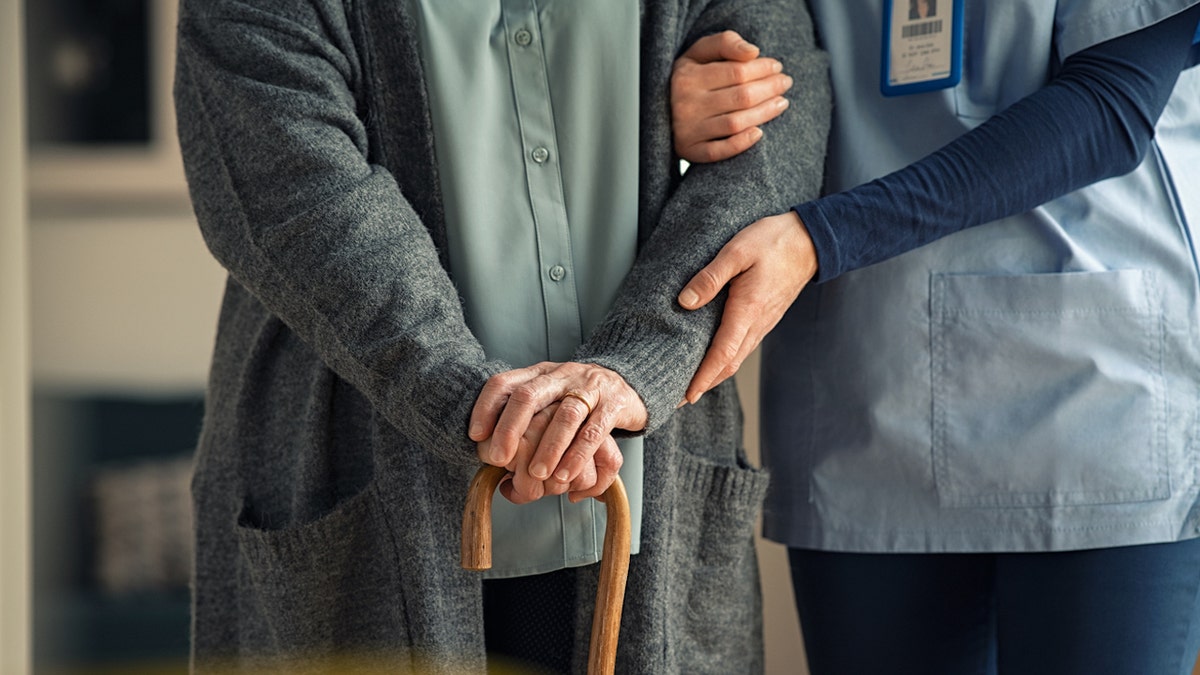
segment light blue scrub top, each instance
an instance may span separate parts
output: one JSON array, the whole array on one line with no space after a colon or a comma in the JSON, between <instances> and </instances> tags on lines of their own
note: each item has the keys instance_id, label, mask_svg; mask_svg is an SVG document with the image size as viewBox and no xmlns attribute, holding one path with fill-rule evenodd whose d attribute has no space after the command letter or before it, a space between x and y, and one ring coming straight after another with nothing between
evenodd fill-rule
<instances>
[{"instance_id":1,"label":"light blue scrub top","mask_svg":"<svg viewBox=\"0 0 1200 675\"><path fill-rule=\"evenodd\" d=\"M795 547L861 552L1048 551L1172 541L1200 535L1200 290L1194 237L1200 222L1200 68L1185 70L1157 126L1151 150L1137 170L1064 196L1030 212L964 231L904 255L806 290L765 344L763 372L764 457L774 475L764 518L767 537ZM879 94L882 4L880 0L811 0L819 35L831 58L835 116L827 167L827 190L852 188L925 156L1046 83L1054 63L1082 49L1150 25L1195 4L1194 0L966 0L963 80L955 88L888 99Z\"/></svg>"},{"instance_id":2,"label":"light blue scrub top","mask_svg":"<svg viewBox=\"0 0 1200 675\"><path fill-rule=\"evenodd\" d=\"M582 2L563 0L407 0L418 24L448 233L450 271L463 300L467 322L489 356L520 367L543 361L568 361L591 329L603 319L634 260L637 240L640 9L637 0ZM606 521L604 505L590 499L573 505L564 495L517 507L498 495L493 510L493 577L525 576L599 561ZM642 493L642 440L636 437L618 442L625 460L620 473L629 494L633 526L632 551L639 548Z\"/></svg>"}]
</instances>

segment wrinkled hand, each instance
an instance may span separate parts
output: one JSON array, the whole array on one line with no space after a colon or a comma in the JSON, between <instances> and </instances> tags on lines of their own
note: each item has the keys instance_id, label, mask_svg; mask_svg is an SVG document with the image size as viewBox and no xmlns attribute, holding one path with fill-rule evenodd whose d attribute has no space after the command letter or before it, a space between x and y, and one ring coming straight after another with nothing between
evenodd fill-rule
<instances>
[{"instance_id":1,"label":"wrinkled hand","mask_svg":"<svg viewBox=\"0 0 1200 675\"><path fill-rule=\"evenodd\" d=\"M492 376L482 390L472 412L469 434L479 445L480 459L486 463L507 468L514 473L505 497L519 503L569 491L572 500L600 494L610 486L622 461L611 433L616 428L637 432L645 427L648 413L640 397L616 372L591 364L545 362ZM595 470L596 480L589 486L589 470Z\"/></svg>"},{"instance_id":2,"label":"wrinkled hand","mask_svg":"<svg viewBox=\"0 0 1200 675\"><path fill-rule=\"evenodd\" d=\"M599 498L613 481L623 463L623 457L612 436L607 436L593 456L574 479L569 482L561 482L552 477L546 481L529 483L526 490L518 491L513 485L513 479L522 466L528 466L528 459L538 446L559 405L555 403L533 416L529 426L521 437L516 457L505 468L511 472L498 488L504 497L517 504L527 503L548 495L557 495L567 492L570 500L574 502L591 497ZM477 447L480 458L490 457L492 439L488 438L478 443Z\"/></svg>"},{"instance_id":3,"label":"wrinkled hand","mask_svg":"<svg viewBox=\"0 0 1200 675\"><path fill-rule=\"evenodd\" d=\"M759 49L731 30L699 39L675 62L671 79L671 108L675 150L680 157L695 163L713 162L739 154L757 143L763 136L761 125L775 118L788 107L788 100L781 95L793 85L791 77L782 73L782 63L772 58L759 58Z\"/></svg>"},{"instance_id":4,"label":"wrinkled hand","mask_svg":"<svg viewBox=\"0 0 1200 675\"><path fill-rule=\"evenodd\" d=\"M679 304L686 309L693 310L708 304L727 283L729 292L719 328L686 393L686 401L693 404L704 394L735 373L764 337L779 321L807 283L815 276L818 266L814 247L806 229L794 211L765 218L748 226L732 238L711 262L691 279L678 296Z\"/></svg>"}]
</instances>

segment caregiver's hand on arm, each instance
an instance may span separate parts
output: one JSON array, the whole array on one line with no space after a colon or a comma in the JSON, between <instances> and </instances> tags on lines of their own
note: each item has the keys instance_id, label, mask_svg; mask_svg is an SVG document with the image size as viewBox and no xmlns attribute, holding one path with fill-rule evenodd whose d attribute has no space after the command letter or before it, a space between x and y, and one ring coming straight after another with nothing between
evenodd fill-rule
<instances>
[{"instance_id":1,"label":"caregiver's hand on arm","mask_svg":"<svg viewBox=\"0 0 1200 675\"><path fill-rule=\"evenodd\" d=\"M676 154L691 162L711 162L737 155L757 143L764 134L759 126L782 114L789 102L781 95L792 86L792 78L782 72L783 65L775 59L759 57L759 49L731 30L700 38L675 62L671 79L671 105Z\"/></svg>"},{"instance_id":2,"label":"caregiver's hand on arm","mask_svg":"<svg viewBox=\"0 0 1200 675\"><path fill-rule=\"evenodd\" d=\"M509 468L514 473L511 486L505 496L518 503L569 490L573 499L600 494L611 484L622 461L610 434L615 429L638 432L646 425L647 411L639 395L615 371L593 364L547 362L493 376L482 389L472 412L469 434L479 445L480 459L486 463ZM595 467L596 483L586 489L587 471Z\"/></svg>"},{"instance_id":3,"label":"caregiver's hand on arm","mask_svg":"<svg viewBox=\"0 0 1200 675\"><path fill-rule=\"evenodd\" d=\"M734 374L772 328L776 325L807 283L815 276L818 266L815 249L805 227L795 212L789 211L781 215L768 217L751 224L732 238L711 262L693 277L679 294L679 304L692 311L707 304L728 284L729 291L719 327L708 350L686 392L685 400L694 404L703 394Z\"/></svg>"}]
</instances>

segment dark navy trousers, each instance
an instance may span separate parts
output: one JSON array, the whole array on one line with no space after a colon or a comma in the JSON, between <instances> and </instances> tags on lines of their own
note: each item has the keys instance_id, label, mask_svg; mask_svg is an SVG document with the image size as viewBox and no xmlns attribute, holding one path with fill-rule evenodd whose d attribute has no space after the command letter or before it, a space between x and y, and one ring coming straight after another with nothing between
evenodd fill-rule
<instances>
[{"instance_id":1,"label":"dark navy trousers","mask_svg":"<svg viewBox=\"0 0 1200 675\"><path fill-rule=\"evenodd\" d=\"M900 674L939 675L1190 675L1200 649L1200 539L1172 543L1070 552L1003 554L858 554L789 549L791 573L812 675Z\"/></svg>"}]
</instances>

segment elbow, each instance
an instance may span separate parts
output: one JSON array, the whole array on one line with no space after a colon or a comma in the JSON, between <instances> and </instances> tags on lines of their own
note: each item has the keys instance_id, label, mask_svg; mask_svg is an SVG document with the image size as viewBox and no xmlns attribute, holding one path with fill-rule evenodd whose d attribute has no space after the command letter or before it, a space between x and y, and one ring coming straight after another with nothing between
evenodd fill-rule
<instances>
[{"instance_id":1,"label":"elbow","mask_svg":"<svg viewBox=\"0 0 1200 675\"><path fill-rule=\"evenodd\" d=\"M1151 148L1154 137L1154 124L1142 115L1127 116L1109 115L1107 124L1099 125L1096 133L1089 142L1092 147L1090 151L1099 160L1096 165L1100 170L1096 180L1102 180L1120 176L1130 173L1141 165Z\"/></svg>"},{"instance_id":2,"label":"elbow","mask_svg":"<svg viewBox=\"0 0 1200 675\"><path fill-rule=\"evenodd\" d=\"M1155 127L1162 110L1162 106L1154 106L1139 102L1122 91L1109 90L1107 95L1101 98L1100 106L1105 123L1099 128L1108 130L1099 141L1106 148L1109 159L1110 177L1125 175L1140 166L1151 149L1155 134Z\"/></svg>"},{"instance_id":3,"label":"elbow","mask_svg":"<svg viewBox=\"0 0 1200 675\"><path fill-rule=\"evenodd\" d=\"M1138 125L1138 128L1126 128L1120 143L1115 144L1118 151L1113 153L1113 159L1110 170L1112 177L1122 176L1131 172L1140 166L1149 152L1154 138L1154 129L1150 126Z\"/></svg>"}]
</instances>

